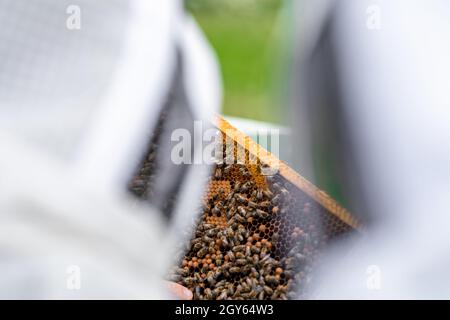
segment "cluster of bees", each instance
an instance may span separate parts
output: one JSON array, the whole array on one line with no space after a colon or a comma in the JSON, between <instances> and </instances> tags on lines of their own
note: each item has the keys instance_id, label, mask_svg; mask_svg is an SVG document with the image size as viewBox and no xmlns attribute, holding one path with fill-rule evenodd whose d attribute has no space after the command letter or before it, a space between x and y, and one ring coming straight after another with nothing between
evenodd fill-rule
<instances>
[{"instance_id":1,"label":"cluster of bees","mask_svg":"<svg viewBox=\"0 0 450 320\"><path fill-rule=\"evenodd\" d=\"M163 111L160 115L155 129L152 138L149 143L146 151L145 156L139 165L134 175L128 184L128 188L130 192L140 200L148 200L153 196L152 192L153 192L152 186L154 178L155 171L157 170L157 166L156 157L159 146L158 142L161 136L163 130L164 120L166 116L166 112Z\"/></svg>"},{"instance_id":2,"label":"cluster of bees","mask_svg":"<svg viewBox=\"0 0 450 320\"><path fill-rule=\"evenodd\" d=\"M347 231L346 225L330 216L322 207L277 174L273 176L261 176L259 165L230 164L220 164L216 166L204 199L204 208L197 227L191 240L189 250L182 258L180 264L171 271L170 279L192 290L194 299L234 299L238 300L255 299L292 299L305 297L311 284L312 266L324 244L329 240L330 235Z\"/></svg>"},{"instance_id":3,"label":"cluster of bees","mask_svg":"<svg viewBox=\"0 0 450 320\"><path fill-rule=\"evenodd\" d=\"M203 200L202 212L194 226L195 230L190 241L185 249L181 249L176 266L169 272L168 279L184 286L192 291L194 299L235 299L239 300L250 299L266 300L308 298L310 294L313 264L318 262L322 250L329 241L339 236L349 234L353 229L330 212L278 173L272 176L261 175L262 164L234 163L230 164L219 163L215 167ZM141 200L151 200L153 176L155 172L155 155L158 149L157 140L162 128L159 124L155 136L151 141L146 155L129 185L129 191ZM248 150L245 158L249 157Z\"/></svg>"}]
</instances>

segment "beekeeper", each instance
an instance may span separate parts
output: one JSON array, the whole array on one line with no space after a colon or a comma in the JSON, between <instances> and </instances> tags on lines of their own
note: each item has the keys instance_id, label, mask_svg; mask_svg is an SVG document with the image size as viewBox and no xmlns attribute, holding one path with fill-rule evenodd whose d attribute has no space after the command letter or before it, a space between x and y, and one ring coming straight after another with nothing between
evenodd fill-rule
<instances>
[{"instance_id":1,"label":"beekeeper","mask_svg":"<svg viewBox=\"0 0 450 320\"><path fill-rule=\"evenodd\" d=\"M168 109L166 120L169 128L183 127L190 128L194 120L207 122L220 105L221 89L215 58L194 21L185 13L181 0L154 1L138 0L89 1L85 0L39 0L31 2L0 0L1 29L0 36L0 147L3 151L0 163L0 298L166 298L172 296L161 279L167 270L176 237L191 219L203 188L197 177L208 174L204 165L175 167L168 161L160 173L160 203L176 190L177 204L163 217L157 203L153 207L136 205L127 191L127 182L144 154L162 110Z\"/></svg>"}]
</instances>

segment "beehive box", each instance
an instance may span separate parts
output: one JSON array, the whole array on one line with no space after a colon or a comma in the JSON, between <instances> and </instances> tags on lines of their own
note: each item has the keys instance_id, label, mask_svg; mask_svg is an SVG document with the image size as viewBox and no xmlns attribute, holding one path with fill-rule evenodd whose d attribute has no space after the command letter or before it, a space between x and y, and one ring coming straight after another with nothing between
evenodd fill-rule
<instances>
[{"instance_id":1,"label":"beehive box","mask_svg":"<svg viewBox=\"0 0 450 320\"><path fill-rule=\"evenodd\" d=\"M346 236L360 227L352 215L324 192L320 190L270 153L232 126L221 117L216 117L215 126L221 131L223 139L222 148L224 162L220 161L215 166L203 200L203 208L187 251L169 274L169 279L187 287L192 290L194 299L291 299L308 297L313 267L324 248L338 237ZM278 169L274 175L264 175L263 171L274 167Z\"/></svg>"}]
</instances>

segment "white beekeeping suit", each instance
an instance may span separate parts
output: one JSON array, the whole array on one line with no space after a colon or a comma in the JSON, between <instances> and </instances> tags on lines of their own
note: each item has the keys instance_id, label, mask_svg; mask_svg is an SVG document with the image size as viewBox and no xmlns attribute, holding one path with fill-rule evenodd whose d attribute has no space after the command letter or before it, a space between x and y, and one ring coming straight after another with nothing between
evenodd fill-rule
<instances>
[{"instance_id":1,"label":"white beekeeping suit","mask_svg":"<svg viewBox=\"0 0 450 320\"><path fill-rule=\"evenodd\" d=\"M199 175L206 175L208 169L203 166L189 166L159 179L180 183L177 200L184 209L174 208L169 225L163 221L157 209L135 205L126 189L127 183L141 158L162 109L167 106L169 93L174 90L182 91L183 100L178 102L168 120L189 127L194 120L206 121L220 106L220 83L215 59L194 21L184 13L181 1L115 0L61 0L16 1L0 0L0 12L2 24L0 31L0 147L3 151L0 162L0 298L162 298L170 296L162 288L162 275L167 269L175 235L195 213L196 199L200 199L202 184L194 179Z\"/></svg>"},{"instance_id":2,"label":"white beekeeping suit","mask_svg":"<svg viewBox=\"0 0 450 320\"><path fill-rule=\"evenodd\" d=\"M302 25L302 33L298 35L299 48L303 48L299 72L303 74L304 98L302 108L313 117L314 132L331 133L334 149L338 156L335 164L340 170L353 211L366 223L367 231L349 252L348 247L337 250L329 260L323 261L316 296L320 298L450 298L450 283L448 273L450 257L449 233L450 187L449 165L450 161L450 87L448 79L450 72L450 37L449 2L444 0L420 1L368 1L356 0L322 1L303 1L298 12L315 13L315 23Z\"/></svg>"}]
</instances>

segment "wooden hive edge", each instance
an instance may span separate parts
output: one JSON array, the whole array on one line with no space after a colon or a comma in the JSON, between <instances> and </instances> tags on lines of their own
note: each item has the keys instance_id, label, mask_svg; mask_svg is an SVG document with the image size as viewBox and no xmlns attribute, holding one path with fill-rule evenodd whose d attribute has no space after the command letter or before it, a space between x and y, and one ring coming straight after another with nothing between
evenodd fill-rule
<instances>
[{"instance_id":1,"label":"wooden hive edge","mask_svg":"<svg viewBox=\"0 0 450 320\"><path fill-rule=\"evenodd\" d=\"M335 201L332 197L309 181L271 153L262 147L249 137L233 126L220 115L216 115L213 120L213 124L225 135L247 150L251 154L259 159L262 163L273 167L276 162L278 165L278 172L283 178L287 180L330 212L346 224L357 230L363 229L358 221L350 212Z\"/></svg>"}]
</instances>

